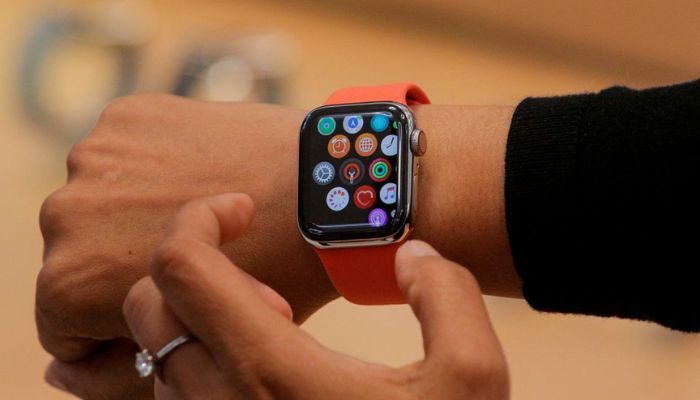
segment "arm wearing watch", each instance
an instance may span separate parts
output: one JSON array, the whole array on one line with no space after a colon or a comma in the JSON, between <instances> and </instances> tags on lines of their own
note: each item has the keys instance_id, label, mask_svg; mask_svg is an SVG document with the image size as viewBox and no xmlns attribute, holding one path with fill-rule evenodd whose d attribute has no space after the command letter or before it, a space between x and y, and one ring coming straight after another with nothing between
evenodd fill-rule
<instances>
[{"instance_id":1,"label":"arm wearing watch","mask_svg":"<svg viewBox=\"0 0 700 400\"><path fill-rule=\"evenodd\" d=\"M431 241L445 256L469 267L489 295L524 296L534 308L545 311L568 312L649 320L675 329L699 331L698 302L692 283L693 250L696 235L688 234L698 222L697 197L691 184L699 171L698 141L700 81L680 85L639 91L616 87L597 94L524 100L514 113L511 107L412 106L417 122L432 140L430 148L421 159L418 212L415 216L415 237Z\"/></svg>"},{"instance_id":2,"label":"arm wearing watch","mask_svg":"<svg viewBox=\"0 0 700 400\"><path fill-rule=\"evenodd\" d=\"M449 255L465 254L458 238L469 236L472 244L472 267L492 293L517 295L518 280L509 261L502 198L503 155L508 121L512 111L510 107L480 108L481 112L471 113L468 108L427 106L428 98L415 84L394 84L385 86L342 89L331 95L326 105L311 111L302 124L299 149L298 222L301 234L316 250L337 290L350 301L361 304L387 304L404 302L394 280L394 254L398 246L416 227L417 237L429 239ZM426 138L433 131L443 135L436 146L426 151ZM481 129L472 131L466 136L449 127L481 124ZM473 265L484 266L492 261L503 268L499 273L490 273ZM463 218L465 206L489 223L481 224L478 218ZM470 188L462 188L454 182L469 182L472 177L474 181Z\"/></svg>"}]
</instances>

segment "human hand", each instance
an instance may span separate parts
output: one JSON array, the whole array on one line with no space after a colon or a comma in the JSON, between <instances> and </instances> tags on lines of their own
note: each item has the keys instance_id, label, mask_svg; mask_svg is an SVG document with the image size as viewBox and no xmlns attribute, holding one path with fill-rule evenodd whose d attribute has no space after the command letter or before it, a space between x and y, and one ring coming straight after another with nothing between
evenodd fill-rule
<instances>
[{"instance_id":1,"label":"human hand","mask_svg":"<svg viewBox=\"0 0 700 400\"><path fill-rule=\"evenodd\" d=\"M224 247L223 251L259 280L264 281L290 301L299 322L337 295L310 247L298 235L295 217L297 132L305 112L284 107L249 104L202 103L164 95L141 95L118 100L106 108L92 132L72 150L68 158L69 179L67 184L47 199L41 210L41 226L45 241L44 265L37 280L36 317L40 339L43 345L57 360L47 372L47 379L56 383L63 375L81 372L83 389L73 389L85 398L135 398L152 397L130 371L123 372L123 361L133 359L134 345L128 339L130 334L121 312L122 303L130 287L147 273L152 253L177 209L190 198L235 190L248 192L261 208L256 221L244 237Z\"/></svg>"},{"instance_id":2,"label":"human hand","mask_svg":"<svg viewBox=\"0 0 700 400\"><path fill-rule=\"evenodd\" d=\"M325 348L291 322L288 304L276 292L256 281L229 261L218 249L220 244L242 235L252 218L252 202L243 194L226 194L190 202L179 212L172 227L160 246L151 268L151 277L144 278L132 288L124 303L125 316L137 342L151 351L157 350L176 337L190 332L199 339L175 350L160 366L163 379L154 381L156 399L424 399L508 399L509 382L505 358L490 324L477 283L466 269L441 257L433 248L423 242L411 241L401 247L396 256L396 272L398 283L422 326L425 360L397 369L360 361Z\"/></svg>"}]
</instances>

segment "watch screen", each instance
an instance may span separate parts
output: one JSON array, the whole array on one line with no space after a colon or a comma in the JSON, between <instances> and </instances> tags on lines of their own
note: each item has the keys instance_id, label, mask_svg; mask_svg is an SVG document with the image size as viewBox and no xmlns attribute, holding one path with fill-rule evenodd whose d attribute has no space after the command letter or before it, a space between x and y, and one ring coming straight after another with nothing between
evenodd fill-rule
<instances>
[{"instance_id":1,"label":"watch screen","mask_svg":"<svg viewBox=\"0 0 700 400\"><path fill-rule=\"evenodd\" d=\"M382 103L325 107L316 110L309 115L302 127L300 145L299 196L299 224L307 236L316 240L337 240L377 238L392 235L402 227L405 219L405 211L401 196L404 182L400 182L402 146L407 145L403 139L406 122L406 115L397 107Z\"/></svg>"}]
</instances>

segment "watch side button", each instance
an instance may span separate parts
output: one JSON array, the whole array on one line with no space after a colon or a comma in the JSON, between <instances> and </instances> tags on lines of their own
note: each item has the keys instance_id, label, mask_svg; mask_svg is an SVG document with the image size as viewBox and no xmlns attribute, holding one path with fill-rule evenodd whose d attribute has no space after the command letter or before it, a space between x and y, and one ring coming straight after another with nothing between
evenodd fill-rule
<instances>
[{"instance_id":1,"label":"watch side button","mask_svg":"<svg viewBox=\"0 0 700 400\"><path fill-rule=\"evenodd\" d=\"M415 129L412 133L410 139L411 149L414 155L419 157L425 154L427 147L427 139L424 131L419 129Z\"/></svg>"}]
</instances>

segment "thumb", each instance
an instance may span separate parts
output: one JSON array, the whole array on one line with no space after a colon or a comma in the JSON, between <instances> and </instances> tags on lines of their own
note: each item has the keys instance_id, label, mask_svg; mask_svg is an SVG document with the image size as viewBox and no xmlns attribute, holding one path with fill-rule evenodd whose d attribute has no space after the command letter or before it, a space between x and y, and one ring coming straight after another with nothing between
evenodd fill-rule
<instances>
[{"instance_id":1,"label":"thumb","mask_svg":"<svg viewBox=\"0 0 700 400\"><path fill-rule=\"evenodd\" d=\"M481 355L488 357L501 353L500 346L491 325L478 284L472 274L465 268L440 256L436 250L424 241L409 241L399 248L396 255L396 278L399 286L421 325L426 360L436 357L443 358L466 357L473 360Z\"/></svg>"}]
</instances>

